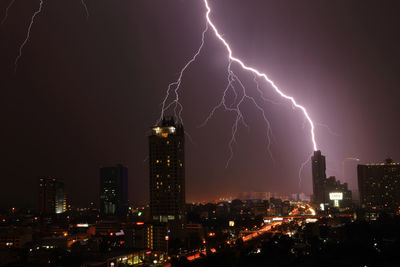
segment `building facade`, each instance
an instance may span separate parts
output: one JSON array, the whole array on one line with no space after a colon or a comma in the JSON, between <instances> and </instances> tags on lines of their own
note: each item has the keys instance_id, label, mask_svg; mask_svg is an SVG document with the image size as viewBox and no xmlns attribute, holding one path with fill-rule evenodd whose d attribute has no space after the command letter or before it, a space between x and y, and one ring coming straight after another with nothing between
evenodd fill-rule
<instances>
[{"instance_id":1,"label":"building facade","mask_svg":"<svg viewBox=\"0 0 400 267\"><path fill-rule=\"evenodd\" d=\"M40 214L48 215L55 214L60 214L66 211L66 196L64 190L64 183L58 180L53 178L43 177L38 177L38 210Z\"/></svg>"},{"instance_id":2,"label":"building facade","mask_svg":"<svg viewBox=\"0 0 400 267\"><path fill-rule=\"evenodd\" d=\"M173 118L164 118L159 125L152 128L152 132L149 138L150 189L150 207L151 219L155 222L161 222L165 223L173 221L185 222L185 189L184 144L185 135L183 126L175 123Z\"/></svg>"},{"instance_id":3,"label":"building facade","mask_svg":"<svg viewBox=\"0 0 400 267\"><path fill-rule=\"evenodd\" d=\"M152 127L152 131L149 137L150 197L150 213L153 226L153 242L154 250L163 251L167 251L175 248L174 244L178 244L183 240L184 230L184 225L186 220L185 211L185 166L184 149L185 135L183 125L175 123L173 118L164 118L158 126Z\"/></svg>"},{"instance_id":4,"label":"building facade","mask_svg":"<svg viewBox=\"0 0 400 267\"><path fill-rule=\"evenodd\" d=\"M362 208L371 211L384 211L394 213L398 213L400 210L400 163L395 163L390 159L386 159L384 163L369 164L363 165L358 165L357 171L358 175L358 184L360 196L360 203Z\"/></svg>"},{"instance_id":5,"label":"building facade","mask_svg":"<svg viewBox=\"0 0 400 267\"><path fill-rule=\"evenodd\" d=\"M128 169L119 163L118 165L109 167L104 167L100 169L100 210L101 214L106 215L115 215L122 216L127 214L128 210Z\"/></svg>"}]
</instances>

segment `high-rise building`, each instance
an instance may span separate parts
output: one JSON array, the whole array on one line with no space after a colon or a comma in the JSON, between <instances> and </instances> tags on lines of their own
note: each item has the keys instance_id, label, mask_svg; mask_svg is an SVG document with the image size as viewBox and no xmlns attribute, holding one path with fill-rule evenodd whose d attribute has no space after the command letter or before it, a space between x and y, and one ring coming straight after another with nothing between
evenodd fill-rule
<instances>
[{"instance_id":1,"label":"high-rise building","mask_svg":"<svg viewBox=\"0 0 400 267\"><path fill-rule=\"evenodd\" d=\"M62 213L66 211L66 197L64 191L64 183L60 181L53 178L43 177L38 177L38 190L39 188L38 197L38 209L39 213L48 215L53 214L58 214Z\"/></svg>"},{"instance_id":2,"label":"high-rise building","mask_svg":"<svg viewBox=\"0 0 400 267\"><path fill-rule=\"evenodd\" d=\"M122 216L127 214L128 208L128 169L119 163L118 165L109 167L104 167L100 169L100 212L104 215L115 215Z\"/></svg>"},{"instance_id":3,"label":"high-rise building","mask_svg":"<svg viewBox=\"0 0 400 267\"><path fill-rule=\"evenodd\" d=\"M313 191L313 195L312 199L313 203L318 204L323 203L326 201L324 191L324 186L326 178L326 165L325 156L323 156L319 150L318 151L314 151L314 154L311 159L312 161L312 175Z\"/></svg>"},{"instance_id":4,"label":"high-rise building","mask_svg":"<svg viewBox=\"0 0 400 267\"><path fill-rule=\"evenodd\" d=\"M338 180L334 176L326 177L326 163L325 156L323 156L319 150L314 152L314 154L311 159L312 161L312 172L313 194L312 200L313 204L319 207L323 210L327 205L327 208L334 207L338 208L341 207L352 207L352 192L348 188L348 183L342 183ZM341 205L339 205L339 200L341 201Z\"/></svg>"},{"instance_id":5,"label":"high-rise building","mask_svg":"<svg viewBox=\"0 0 400 267\"><path fill-rule=\"evenodd\" d=\"M173 222L183 224L185 220L185 172L184 145L185 137L183 125L175 123L173 118L163 118L159 125L152 128L152 132L149 138L150 189L150 209L151 217L154 222L168 223Z\"/></svg>"},{"instance_id":6,"label":"high-rise building","mask_svg":"<svg viewBox=\"0 0 400 267\"><path fill-rule=\"evenodd\" d=\"M360 196L360 201L361 207L370 211L375 211L400 212L400 163L395 163L390 159L386 159L384 163L369 164L363 165L358 165L357 171L358 173L358 184Z\"/></svg>"}]
</instances>

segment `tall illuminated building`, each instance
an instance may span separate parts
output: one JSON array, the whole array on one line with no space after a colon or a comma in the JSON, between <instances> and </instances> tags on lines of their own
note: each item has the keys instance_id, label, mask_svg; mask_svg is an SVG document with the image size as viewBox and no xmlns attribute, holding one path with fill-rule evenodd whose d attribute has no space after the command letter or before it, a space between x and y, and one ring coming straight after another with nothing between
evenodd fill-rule
<instances>
[{"instance_id":1,"label":"tall illuminated building","mask_svg":"<svg viewBox=\"0 0 400 267\"><path fill-rule=\"evenodd\" d=\"M183 125L175 123L173 118L164 118L158 126L152 127L152 131L149 137L150 191L150 211L153 222L168 223L175 223L175 225L183 224L185 220L185 170L184 147L185 135Z\"/></svg>"},{"instance_id":2,"label":"tall illuminated building","mask_svg":"<svg viewBox=\"0 0 400 267\"><path fill-rule=\"evenodd\" d=\"M47 215L56 214L60 214L66 211L66 198L64 190L64 183L58 180L53 178L43 177L38 177L38 210L40 214Z\"/></svg>"},{"instance_id":3,"label":"tall illuminated building","mask_svg":"<svg viewBox=\"0 0 400 267\"><path fill-rule=\"evenodd\" d=\"M127 214L128 208L128 169L119 163L118 165L109 167L104 167L100 169L100 210L101 214L106 215L114 215L123 216Z\"/></svg>"},{"instance_id":4,"label":"tall illuminated building","mask_svg":"<svg viewBox=\"0 0 400 267\"><path fill-rule=\"evenodd\" d=\"M326 178L326 165L325 156L323 156L319 150L318 151L314 151L314 153L311 159L312 163L312 175L313 193L312 202L318 205L322 203L326 202L324 190Z\"/></svg>"},{"instance_id":5,"label":"tall illuminated building","mask_svg":"<svg viewBox=\"0 0 400 267\"><path fill-rule=\"evenodd\" d=\"M400 212L400 163L395 163L390 159L386 159L384 163L379 163L362 165L358 165L357 171L358 175L358 184L360 196L360 203L362 208L371 211L384 211L393 213Z\"/></svg>"}]
</instances>

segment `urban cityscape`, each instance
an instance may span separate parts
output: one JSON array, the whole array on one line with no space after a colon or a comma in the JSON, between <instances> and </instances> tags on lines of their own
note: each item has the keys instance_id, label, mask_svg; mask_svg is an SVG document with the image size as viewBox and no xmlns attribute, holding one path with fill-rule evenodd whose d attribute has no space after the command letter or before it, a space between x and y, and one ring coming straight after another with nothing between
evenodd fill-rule
<instances>
[{"instance_id":1,"label":"urban cityscape","mask_svg":"<svg viewBox=\"0 0 400 267\"><path fill-rule=\"evenodd\" d=\"M109 3L103 0L61 4L43 0L25 5L12 0L0 2L4 15L0 28L1 71L0 88L4 88L1 106L2 185L0 190L0 266L69 266L94 267L159 266L400 266L400 161L398 89L399 52L397 1L385 3L355 1L329 3L325 8L315 1L279 3L271 1L254 1L253 6L240 0L165 1L154 11L155 2ZM377 20L371 22L371 13Z\"/></svg>"},{"instance_id":2,"label":"urban cityscape","mask_svg":"<svg viewBox=\"0 0 400 267\"><path fill-rule=\"evenodd\" d=\"M357 166L359 193L359 202L353 201L352 192L346 183L342 183L333 176L326 177L326 158L320 151L315 151L312 157L312 184L313 192L311 199L303 194L294 194L289 197L276 197L266 192L255 192L239 199L216 201L212 203L185 203L185 135L183 125L175 123L173 117L165 117L152 131L148 138L149 145L150 203L144 206L130 206L128 200L128 168L120 164L101 168L99 172L99 209L92 202L90 207L74 209L68 204L62 181L52 177L39 177L37 181L38 212L13 207L9 212L1 214L0 242L3 262L23 262L31 266L45 265L66 266L132 266L139 265L172 266L225 265L230 263L261 264L266 260L274 264L306 266L317 265L328 259L331 263L343 265L350 263L355 265L362 264L396 264L397 260L400 206L400 163L395 163L389 158L380 163L361 165ZM357 246L359 251L352 249L352 257L346 256L345 247ZM354 236L349 235L349 231L354 231ZM370 253L367 258L361 254Z\"/></svg>"}]
</instances>

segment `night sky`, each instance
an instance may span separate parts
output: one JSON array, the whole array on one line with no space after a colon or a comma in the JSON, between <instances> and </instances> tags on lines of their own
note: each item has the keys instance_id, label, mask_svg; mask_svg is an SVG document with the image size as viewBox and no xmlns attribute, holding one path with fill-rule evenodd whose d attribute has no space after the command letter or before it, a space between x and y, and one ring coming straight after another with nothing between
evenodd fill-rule
<instances>
[{"instance_id":1,"label":"night sky","mask_svg":"<svg viewBox=\"0 0 400 267\"><path fill-rule=\"evenodd\" d=\"M92 201L98 203L99 167L121 163L129 167L129 198L135 204L148 202L148 130L159 117L161 103L168 84L176 79L180 69L198 48L205 23L205 9L201 0L86 0L90 15L88 21L80 0L45 0L42 13L36 17L30 39L24 49L15 75L14 64L19 46L24 40L31 16L40 2L16 0L4 25L0 26L0 142L1 208L12 205L36 207L36 180L38 176L51 176L64 180L69 201L75 206L84 206ZM213 20L238 57L269 75L284 92L295 97L298 102L306 107L317 126L316 137L320 150L327 156L328 174L356 185L356 162L342 161L348 157L357 157L363 162L380 162L389 156L400 162L400 91L400 15L400 1L394 1L247 0L210 0ZM290 103L277 96L266 83L260 83L267 97L279 104L258 100L271 123L274 139L271 147L275 162L271 160L266 149L266 129L260 112L248 101L242 107L249 127L240 126L234 150L235 155L227 169L224 165L229 157L228 143L235 114L219 110L206 127L198 128L211 110L219 101L226 84L227 53L224 48L209 30L204 48L197 62L189 68L183 79L181 95L185 128L194 140L186 142L186 196L188 201L212 200L224 196L233 196L240 191L303 192L311 193L311 172L309 163L305 168L299 189L298 168L312 153L309 129L301 112L293 109ZM234 65L233 69L242 78L252 96L258 95L251 76ZM0 13L2 17L10 0L0 0Z\"/></svg>"}]
</instances>

